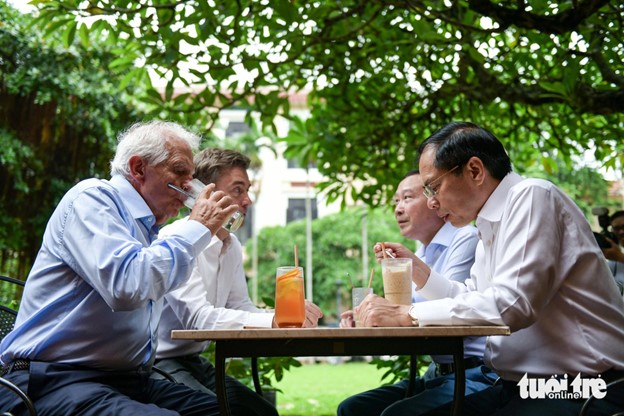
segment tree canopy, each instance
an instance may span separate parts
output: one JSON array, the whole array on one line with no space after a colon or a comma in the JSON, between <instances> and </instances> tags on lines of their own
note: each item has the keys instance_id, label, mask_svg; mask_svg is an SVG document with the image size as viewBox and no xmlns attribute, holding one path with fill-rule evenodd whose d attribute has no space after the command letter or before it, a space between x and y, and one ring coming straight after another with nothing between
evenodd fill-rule
<instances>
[{"instance_id":1,"label":"tree canopy","mask_svg":"<svg viewBox=\"0 0 624 416\"><path fill-rule=\"evenodd\" d=\"M624 161L623 38L624 4L602 0L548 1L370 1L244 0L225 2L190 0L30 0L36 7L33 17L19 15L5 3L0 3L0 190L0 268L17 259L17 276L24 277L38 248L45 223L57 201L72 183L89 176L106 176L116 134L137 119L169 118L195 129L214 142L211 130L223 109L240 108L259 116L260 126L274 140L273 122L277 114L291 119L291 130L286 138L288 157L300 157L302 167L312 160L327 180L319 186L333 199L379 205L392 193L402 174L414 166L416 145L434 130L454 119L472 120L491 130L505 143L517 170L565 182L578 202L588 207L605 192L593 175L577 166L578 156L592 148L596 159L620 173ZM310 118L301 119L291 116L288 96L295 93L307 95ZM239 142L240 150L253 152L256 134Z\"/></svg>"},{"instance_id":2,"label":"tree canopy","mask_svg":"<svg viewBox=\"0 0 624 416\"><path fill-rule=\"evenodd\" d=\"M298 121L299 133L286 138L290 153L315 162L328 181L322 185L331 198L353 198L375 206L392 192L399 177L414 164L416 144L445 123L460 119L474 121L493 131L505 144L518 171L537 164L548 171L556 169L554 158L571 164L575 157L593 147L595 158L611 168L621 168L623 156L624 58L624 4L605 0L522 0L518 1L350 0L241 0L234 2L187 0L33 0L39 10L39 24L49 33L60 31L67 47L75 41L86 45L95 39L110 46L118 57L107 65L110 72L126 71L119 88L138 81L146 83L147 94L134 97L149 114L162 117L172 115L184 122L211 127L221 109L235 106L258 112L265 127L271 126L275 114L290 115L287 94L300 90L308 94L311 119ZM167 82L163 88L152 84L148 72Z\"/></svg>"},{"instance_id":3,"label":"tree canopy","mask_svg":"<svg viewBox=\"0 0 624 416\"><path fill-rule=\"evenodd\" d=\"M79 180L93 176L107 177L109 161L112 157L116 134L134 120L138 113L122 101L114 84L116 80L104 70L112 58L108 51L93 49L71 50L57 49L39 40L35 33L26 30L29 19L0 2L0 256L0 270L17 278L25 278L39 249L46 222L63 194Z\"/></svg>"}]
</instances>

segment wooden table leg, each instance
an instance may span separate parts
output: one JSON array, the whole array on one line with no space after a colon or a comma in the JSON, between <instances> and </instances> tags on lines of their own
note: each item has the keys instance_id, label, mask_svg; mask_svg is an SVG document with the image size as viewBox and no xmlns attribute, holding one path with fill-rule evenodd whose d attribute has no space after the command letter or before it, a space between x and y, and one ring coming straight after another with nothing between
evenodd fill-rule
<instances>
[{"instance_id":1,"label":"wooden table leg","mask_svg":"<svg viewBox=\"0 0 624 416\"><path fill-rule=\"evenodd\" d=\"M454 389L454 400L452 410L452 415L458 416L462 415L463 409L463 405L465 394L465 371L464 360L463 339L459 339L457 342L461 343L461 345L453 355L454 363L455 382Z\"/></svg>"}]
</instances>

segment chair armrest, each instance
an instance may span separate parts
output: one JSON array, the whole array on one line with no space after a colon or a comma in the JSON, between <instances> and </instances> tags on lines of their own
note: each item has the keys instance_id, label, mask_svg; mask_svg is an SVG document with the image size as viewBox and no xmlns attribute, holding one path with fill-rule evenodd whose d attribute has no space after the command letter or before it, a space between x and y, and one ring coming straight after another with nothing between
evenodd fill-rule
<instances>
[{"instance_id":1,"label":"chair armrest","mask_svg":"<svg viewBox=\"0 0 624 416\"><path fill-rule=\"evenodd\" d=\"M159 368L158 367L154 365L152 368L153 372L154 372L160 375L166 379L174 383L177 383L177 381L171 374L164 370Z\"/></svg>"},{"instance_id":2,"label":"chair armrest","mask_svg":"<svg viewBox=\"0 0 624 416\"><path fill-rule=\"evenodd\" d=\"M20 397L20 398L24 403L28 411L31 416L36 416L37 414L33 403L29 397L16 385L10 381L4 378L0 377L0 386L6 388L10 390L15 394Z\"/></svg>"}]
</instances>

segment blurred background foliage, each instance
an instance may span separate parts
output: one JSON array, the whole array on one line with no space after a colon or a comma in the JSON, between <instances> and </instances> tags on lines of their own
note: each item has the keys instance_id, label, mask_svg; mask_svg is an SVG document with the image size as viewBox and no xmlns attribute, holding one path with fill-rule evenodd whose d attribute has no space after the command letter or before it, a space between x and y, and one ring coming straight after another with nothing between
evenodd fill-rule
<instances>
[{"instance_id":1,"label":"blurred background foliage","mask_svg":"<svg viewBox=\"0 0 624 416\"><path fill-rule=\"evenodd\" d=\"M608 185L595 166L601 165L621 181L624 158L624 3L605 0L507 0L503 1L371 0L247 0L216 2L197 0L32 0L33 14L22 14L3 1L0 7L0 272L25 280L38 250L46 222L59 199L75 182L88 177L106 177L118 133L135 121L158 118L180 122L204 135L203 147L216 144L241 150L254 160L253 169L259 169L257 137L287 144L286 156L299 159L302 167L313 161L326 179L317 189L344 206L344 212L315 220L312 226L314 265L314 300L324 308L329 323L348 303L349 278L364 282L368 277L362 270L362 218L367 217L368 247L377 241L402 241L387 203L402 175L414 166L417 143L451 120L471 120L493 131L506 146L518 173L546 178L560 185L590 217L591 206L622 207L622 200L609 198ZM293 244L305 247L305 223L297 223L261 230L258 236L260 294L269 299L273 296L275 266L293 264ZM254 133L224 144L211 133L222 110L234 108L245 110ZM291 117L288 94L306 94L310 118ZM297 361L276 359L263 362L264 374L282 375ZM377 363L389 368L388 377L401 377L406 357ZM291 129L287 137L278 137L273 123L277 115L290 119ZM380 269L373 282L375 293L381 293ZM237 362L242 377L249 374L249 364ZM16 293L1 301L15 305ZM300 263L305 263L305 250L300 250ZM350 199L360 207L347 208Z\"/></svg>"},{"instance_id":2,"label":"blurred background foliage","mask_svg":"<svg viewBox=\"0 0 624 416\"><path fill-rule=\"evenodd\" d=\"M287 156L314 163L326 179L318 188L346 208L348 199L372 207L385 205L403 173L414 165L416 144L450 120L467 119L488 127L504 142L518 172L547 177L562 185L586 211L597 204L621 208L622 200L608 200L607 185L584 157L589 156L620 178L624 151L624 73L624 4L602 0L560 1L543 0L501 1L327 1L245 0L230 2L147 0L31 0L32 14L17 13L7 2L0 3L0 191L0 270L24 279L38 249L45 224L56 202L73 183L90 176L106 177L117 134L134 121L155 118L175 120L204 134L204 146L216 143L211 131L223 109L238 108L248 112L248 122L257 117L257 135L287 143ZM306 120L291 117L288 93L306 93L311 114ZM273 123L277 115L291 119L291 133L279 138ZM257 151L255 140L229 144L253 156ZM324 265L314 266L325 279Z\"/></svg>"}]
</instances>

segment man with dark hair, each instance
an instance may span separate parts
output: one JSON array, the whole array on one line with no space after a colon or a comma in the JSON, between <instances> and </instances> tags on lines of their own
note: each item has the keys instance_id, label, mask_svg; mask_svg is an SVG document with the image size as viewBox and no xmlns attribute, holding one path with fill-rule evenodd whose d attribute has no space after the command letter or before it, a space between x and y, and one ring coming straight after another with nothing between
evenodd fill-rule
<instances>
[{"instance_id":1,"label":"man with dark hair","mask_svg":"<svg viewBox=\"0 0 624 416\"><path fill-rule=\"evenodd\" d=\"M171 339L171 329L241 329L246 326L270 328L275 325L272 311L257 308L249 298L244 270L241 244L235 236L222 227L213 237L208 246L199 256L188 283L167 295L159 329L159 347L157 353L157 365L168 372L179 382L198 390L213 394L216 390L216 372L212 363L200 354L208 348L209 343ZM232 198L244 216L252 202L248 193L251 185L247 172L250 161L245 155L229 149L209 148L197 154L194 159L195 167L194 177L206 184L214 182L216 191L221 191ZM226 376L226 388L232 413L236 415L251 416L277 415L276 409L265 399L232 377ZM316 326L322 313L316 305L306 301L306 327ZM188 218L183 218L163 228L160 235L175 235L179 229L184 228Z\"/></svg>"},{"instance_id":2,"label":"man with dark hair","mask_svg":"<svg viewBox=\"0 0 624 416\"><path fill-rule=\"evenodd\" d=\"M471 415L577 415L583 402L567 398L527 398L526 383L546 382L554 377L572 384L577 375L601 386L624 376L624 304L584 215L571 199L550 182L538 179L525 179L512 172L510 159L500 141L490 132L472 123L462 122L448 124L428 138L419 147L423 191L428 200L428 206L447 222L459 227L476 220L480 241L470 279L465 285L447 280L398 244L386 243L396 256L413 258L413 280L429 302L406 306L390 305L381 298L368 297L358 310L368 326L385 326L388 320L399 320L402 325L508 325L513 333L509 336L488 337L484 358L485 364L501 376L501 383L466 397L464 414ZM611 389L596 405L603 411L616 412L624 407L624 394L621 389ZM439 409L435 414L448 414L448 407ZM379 260L383 255L379 249L375 254Z\"/></svg>"},{"instance_id":3,"label":"man with dark hair","mask_svg":"<svg viewBox=\"0 0 624 416\"><path fill-rule=\"evenodd\" d=\"M611 229L614 234L618 237L620 244L624 244L624 210L620 210L615 212L611 215L610 222Z\"/></svg>"},{"instance_id":4,"label":"man with dark hair","mask_svg":"<svg viewBox=\"0 0 624 416\"><path fill-rule=\"evenodd\" d=\"M435 212L427 208L427 200L423 194L423 183L419 171L415 170L407 173L398 186L393 199L395 218L403 236L418 241L422 244L415 254L434 270L451 280L463 282L469 277L474 260L478 239L475 227L471 225L457 228L438 217ZM338 416L401 415L419 415L453 400L456 375L452 356L442 355L433 355L431 364L423 376L416 378L414 393L411 397L406 397L408 386L408 379L402 380L395 384L382 386L350 397L340 403L337 412ZM464 361L466 388L467 393L477 392L490 386L496 381L498 375L483 366L484 337L469 337L464 340ZM353 311L346 311L341 316L341 327L353 327ZM413 294L412 303L427 301L421 295Z\"/></svg>"}]
</instances>

